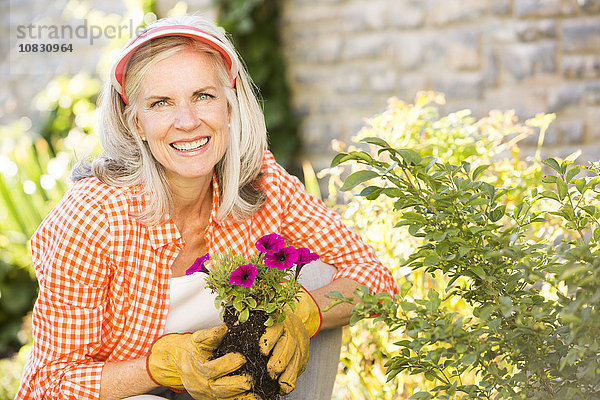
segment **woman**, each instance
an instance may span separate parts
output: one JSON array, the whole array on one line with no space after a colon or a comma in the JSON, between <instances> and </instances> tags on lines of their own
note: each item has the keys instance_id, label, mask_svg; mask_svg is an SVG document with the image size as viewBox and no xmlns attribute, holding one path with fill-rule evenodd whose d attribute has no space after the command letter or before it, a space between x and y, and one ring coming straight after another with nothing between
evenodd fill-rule
<instances>
[{"instance_id":1,"label":"woman","mask_svg":"<svg viewBox=\"0 0 600 400\"><path fill-rule=\"evenodd\" d=\"M256 398L248 393L252 383L245 375L226 376L246 362L240 354L232 354L210 362L210 355L226 331L201 280L185 278L185 271L199 255L231 250L252 255L256 240L267 233L278 232L292 245L310 248L337 269L331 282L305 296L298 306L305 318L285 318L291 326L276 325L265 333L265 354L270 354L269 373L280 382L283 394L291 391L306 365L308 336L321 331L348 324L351 306L338 306L321 315L319 309L330 304L325 295L336 290L349 297L358 284L366 284L373 292L396 290L391 276L361 239L342 225L339 218L315 198L307 194L299 180L287 174L267 151L265 122L246 72L225 33L206 19L191 17L159 20L127 44L115 62L99 103L100 122L97 128L103 151L90 165L82 164L73 171L74 185L38 228L32 240L33 260L41 290L33 312L34 343L16 399L120 399L152 392L168 398L183 390L195 398Z\"/></svg>"}]
</instances>

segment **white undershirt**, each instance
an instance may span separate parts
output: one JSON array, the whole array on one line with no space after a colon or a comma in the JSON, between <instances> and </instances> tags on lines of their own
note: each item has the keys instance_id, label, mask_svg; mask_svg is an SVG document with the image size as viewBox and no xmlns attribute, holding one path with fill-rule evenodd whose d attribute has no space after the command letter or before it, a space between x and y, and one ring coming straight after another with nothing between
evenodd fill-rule
<instances>
[{"instance_id":1,"label":"white undershirt","mask_svg":"<svg viewBox=\"0 0 600 400\"><path fill-rule=\"evenodd\" d=\"M212 293L210 289L206 287L205 282L206 273L195 273L193 274L179 277L171 278L170 283L170 299L169 308L165 325L164 333L171 333L194 332L199 329L203 329L219 325L222 321L219 315L220 310L215 307L214 302L216 295Z\"/></svg>"}]
</instances>

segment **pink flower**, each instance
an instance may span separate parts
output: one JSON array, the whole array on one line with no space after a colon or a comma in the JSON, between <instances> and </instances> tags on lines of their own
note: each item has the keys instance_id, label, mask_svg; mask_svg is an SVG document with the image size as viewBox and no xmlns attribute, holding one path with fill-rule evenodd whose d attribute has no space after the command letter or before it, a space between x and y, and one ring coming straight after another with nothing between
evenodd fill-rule
<instances>
[{"instance_id":1,"label":"pink flower","mask_svg":"<svg viewBox=\"0 0 600 400\"><path fill-rule=\"evenodd\" d=\"M275 233L271 233L273 234L266 235L260 238L256 243L256 248L261 252L268 254L276 252L283 248L285 246L285 242L283 238L279 235Z\"/></svg>"},{"instance_id":2,"label":"pink flower","mask_svg":"<svg viewBox=\"0 0 600 400\"><path fill-rule=\"evenodd\" d=\"M208 275L209 272L205 266L205 262L209 260L209 255L208 253L203 256L196 259L192 266L187 269L186 271L186 275L190 275L196 272L200 272L207 273Z\"/></svg>"},{"instance_id":3,"label":"pink flower","mask_svg":"<svg viewBox=\"0 0 600 400\"><path fill-rule=\"evenodd\" d=\"M251 262L250 264L242 265L238 266L231 274L228 283L232 285L236 285L245 287L250 288L254 282L255 278L257 274L257 268Z\"/></svg>"},{"instance_id":4,"label":"pink flower","mask_svg":"<svg viewBox=\"0 0 600 400\"><path fill-rule=\"evenodd\" d=\"M276 251L278 252L268 253L264 258L264 262L267 267L271 268L275 268L279 270L284 270L291 267L298 259L298 251L293 246L289 246Z\"/></svg>"},{"instance_id":5,"label":"pink flower","mask_svg":"<svg viewBox=\"0 0 600 400\"><path fill-rule=\"evenodd\" d=\"M319 259L319 256L315 253L311 252L309 249L305 248L299 248L298 250L297 248L298 254L298 258L296 262L297 266L301 267L309 263L318 259Z\"/></svg>"}]
</instances>

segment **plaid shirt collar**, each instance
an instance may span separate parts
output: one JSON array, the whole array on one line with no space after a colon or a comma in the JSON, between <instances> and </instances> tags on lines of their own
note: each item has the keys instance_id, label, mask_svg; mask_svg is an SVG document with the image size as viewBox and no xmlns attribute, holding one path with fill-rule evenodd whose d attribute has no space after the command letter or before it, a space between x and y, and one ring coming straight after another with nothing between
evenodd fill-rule
<instances>
[{"instance_id":1,"label":"plaid shirt collar","mask_svg":"<svg viewBox=\"0 0 600 400\"><path fill-rule=\"evenodd\" d=\"M169 217L162 223L147 227L152 248L155 250L171 243L183 241L182 237L175 224L172 218ZM212 184L212 206L209 221L209 227L216 225L223 226L232 225L232 222L224 221L218 221L216 217L217 215L220 203L220 193L218 181L216 174L213 171ZM137 210L141 210L143 206L149 204L150 200L148 194L142 194L143 201L134 204Z\"/></svg>"}]
</instances>

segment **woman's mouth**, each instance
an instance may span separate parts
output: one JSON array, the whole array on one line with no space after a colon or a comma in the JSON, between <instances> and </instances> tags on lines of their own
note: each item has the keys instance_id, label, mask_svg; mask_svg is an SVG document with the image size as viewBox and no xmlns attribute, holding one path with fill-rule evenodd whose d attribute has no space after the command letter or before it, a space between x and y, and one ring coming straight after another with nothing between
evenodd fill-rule
<instances>
[{"instance_id":1,"label":"woman's mouth","mask_svg":"<svg viewBox=\"0 0 600 400\"><path fill-rule=\"evenodd\" d=\"M205 137L194 141L180 142L175 142L170 144L170 146L179 151L193 151L201 148L207 145L209 141L209 137Z\"/></svg>"}]
</instances>

